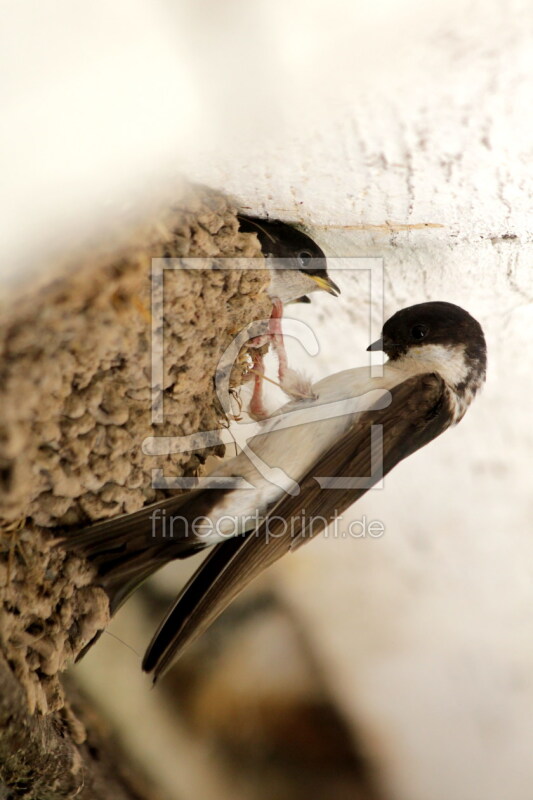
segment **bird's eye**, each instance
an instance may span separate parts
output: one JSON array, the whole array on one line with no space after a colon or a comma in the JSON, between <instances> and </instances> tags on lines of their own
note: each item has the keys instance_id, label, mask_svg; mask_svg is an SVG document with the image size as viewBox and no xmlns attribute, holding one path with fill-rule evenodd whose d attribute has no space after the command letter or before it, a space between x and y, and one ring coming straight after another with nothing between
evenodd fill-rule
<instances>
[{"instance_id":1,"label":"bird's eye","mask_svg":"<svg viewBox=\"0 0 533 800\"><path fill-rule=\"evenodd\" d=\"M312 253L308 251L300 251L298 254L298 258L301 266L303 267L307 267L312 258Z\"/></svg>"},{"instance_id":2,"label":"bird's eye","mask_svg":"<svg viewBox=\"0 0 533 800\"><path fill-rule=\"evenodd\" d=\"M423 324L419 324L414 326L411 330L411 337L416 341L420 341L424 339L429 332L429 327Z\"/></svg>"}]
</instances>

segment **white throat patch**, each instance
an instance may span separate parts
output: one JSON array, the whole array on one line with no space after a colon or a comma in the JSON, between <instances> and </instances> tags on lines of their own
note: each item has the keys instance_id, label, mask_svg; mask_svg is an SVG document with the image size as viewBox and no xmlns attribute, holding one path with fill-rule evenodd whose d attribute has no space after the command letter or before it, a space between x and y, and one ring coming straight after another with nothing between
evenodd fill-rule
<instances>
[{"instance_id":1,"label":"white throat patch","mask_svg":"<svg viewBox=\"0 0 533 800\"><path fill-rule=\"evenodd\" d=\"M465 355L465 345L446 346L434 344L428 344L408 348L408 352L399 359L397 363L414 374L419 374L427 372L434 372L439 374L452 389L467 380L470 370Z\"/></svg>"},{"instance_id":2,"label":"white throat patch","mask_svg":"<svg viewBox=\"0 0 533 800\"><path fill-rule=\"evenodd\" d=\"M446 346L440 345L428 344L409 348L408 352L393 363L395 367L411 375L434 372L441 376L450 389L450 400L452 407L453 423L455 424L462 418L484 380L484 372L476 373L474 365L467 362L465 351L465 345Z\"/></svg>"},{"instance_id":3,"label":"white throat patch","mask_svg":"<svg viewBox=\"0 0 533 800\"><path fill-rule=\"evenodd\" d=\"M319 286L311 277L297 269L284 269L275 267L271 269L271 279L268 291L270 297L279 299L285 304L318 290Z\"/></svg>"}]
</instances>

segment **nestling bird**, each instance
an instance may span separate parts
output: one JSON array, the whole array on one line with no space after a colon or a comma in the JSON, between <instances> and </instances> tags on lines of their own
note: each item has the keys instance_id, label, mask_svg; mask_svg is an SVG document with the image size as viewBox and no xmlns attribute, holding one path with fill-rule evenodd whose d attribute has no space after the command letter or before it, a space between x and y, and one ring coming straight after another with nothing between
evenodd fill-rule
<instances>
[{"instance_id":1,"label":"nestling bird","mask_svg":"<svg viewBox=\"0 0 533 800\"><path fill-rule=\"evenodd\" d=\"M96 524L65 539L62 545L84 554L97 568L98 580L108 595L112 614L147 577L170 560L186 557L209 546L216 545L185 587L152 639L143 661L143 668L157 679L190 642L197 638L249 582L271 564L320 532L333 517L340 515L399 462L460 421L486 378L486 345L481 325L462 308L446 302L427 302L398 311L384 324L381 338L367 349L384 351L388 357L381 377L371 377L368 367L346 370L326 377L313 385L313 398L289 402L264 423L247 448L212 474L219 476L243 476L250 485L249 489L203 489L168 498L132 514Z\"/></svg>"},{"instance_id":2,"label":"nestling bird","mask_svg":"<svg viewBox=\"0 0 533 800\"><path fill-rule=\"evenodd\" d=\"M278 377L280 385L288 395L293 396L293 386L298 386L299 382L288 365L282 334L281 321L283 314L283 306L292 302L310 302L308 295L320 289L338 297L340 291L327 272L327 260L321 248L306 234L289 224L275 220L261 219L238 214L239 227L242 232L255 233L259 240L263 254L271 271L271 278L268 292L273 303L273 307L267 339L260 338L256 340L256 346L260 347L270 339L278 359ZM250 416L258 420L263 419L268 415L263 405L262 394L263 356L257 351L253 357L254 388L249 407Z\"/></svg>"}]
</instances>

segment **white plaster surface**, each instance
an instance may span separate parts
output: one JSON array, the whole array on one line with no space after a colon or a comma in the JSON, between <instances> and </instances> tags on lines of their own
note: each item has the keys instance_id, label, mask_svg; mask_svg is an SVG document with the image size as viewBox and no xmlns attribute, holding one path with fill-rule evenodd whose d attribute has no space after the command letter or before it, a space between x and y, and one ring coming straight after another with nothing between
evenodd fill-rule
<instances>
[{"instance_id":1,"label":"white plaster surface","mask_svg":"<svg viewBox=\"0 0 533 800\"><path fill-rule=\"evenodd\" d=\"M7 4L10 41L0 47L7 77L2 177L6 201L2 211L0 280L22 279L42 254L167 193L180 172L232 193L243 208L307 224L330 255L383 257L385 273L385 316L412 302L439 298L463 305L483 323L490 348L487 387L460 425L402 465L352 510L355 517L382 520L386 530L382 539L316 541L278 567L277 583L305 620L340 705L368 745L386 779L389 797L401 800L531 800L533 780L533 532L531 381L533 325L532 159L533 13L528 2L495 0L417 4L412 0L273 2L134 2L57 3L54 15L37 3ZM341 273L342 299L320 298L294 312L315 323L323 351L307 368L318 375L364 362L369 337L367 280L359 273Z\"/></svg>"}]
</instances>

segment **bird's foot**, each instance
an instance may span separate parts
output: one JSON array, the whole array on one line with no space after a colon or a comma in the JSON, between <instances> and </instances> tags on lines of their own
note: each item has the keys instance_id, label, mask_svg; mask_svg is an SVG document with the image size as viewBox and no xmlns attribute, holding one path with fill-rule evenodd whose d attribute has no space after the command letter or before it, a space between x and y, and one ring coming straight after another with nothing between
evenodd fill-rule
<instances>
[{"instance_id":1,"label":"bird's foot","mask_svg":"<svg viewBox=\"0 0 533 800\"><path fill-rule=\"evenodd\" d=\"M282 383L282 377L289 368L287 356L284 343L281 323L283 312L283 305L280 300L275 300L273 304L273 309L270 321L270 330L273 347L278 360L278 371L280 383Z\"/></svg>"},{"instance_id":2,"label":"bird's foot","mask_svg":"<svg viewBox=\"0 0 533 800\"><path fill-rule=\"evenodd\" d=\"M254 380L254 384L253 393L249 404L248 411L251 418L257 421L263 420L269 415L263 404L263 396L262 387L264 375L263 356L259 353L255 353L253 357L253 368L249 371L253 374Z\"/></svg>"}]
</instances>

